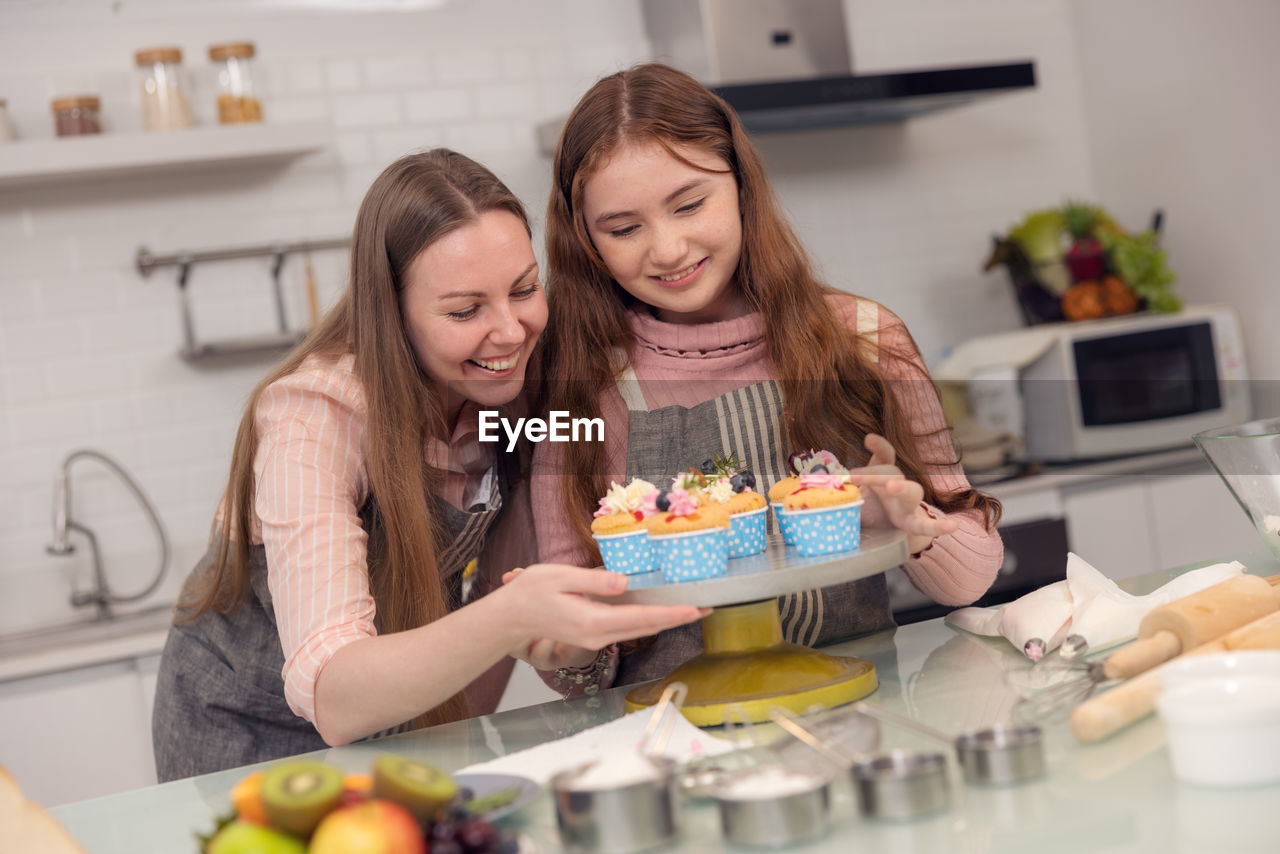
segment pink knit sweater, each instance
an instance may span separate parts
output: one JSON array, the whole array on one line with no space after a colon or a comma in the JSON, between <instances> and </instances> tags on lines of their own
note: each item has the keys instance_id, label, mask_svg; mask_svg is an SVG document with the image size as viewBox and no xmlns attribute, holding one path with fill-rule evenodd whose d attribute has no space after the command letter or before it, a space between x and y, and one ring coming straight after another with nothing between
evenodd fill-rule
<instances>
[{"instance_id":1,"label":"pink knit sweater","mask_svg":"<svg viewBox=\"0 0 1280 854\"><path fill-rule=\"evenodd\" d=\"M764 324L758 313L717 323L675 324L660 321L642 307L631 314L631 327L637 339L630 359L649 407L693 406L738 388L777 377L763 338ZM954 459L950 438L936 393L902 320L876 302L841 294L827 298L851 334L861 335L875 351L909 352L911 362L885 358L881 366L920 440L921 457L927 460ZM965 605L979 598L993 582L1004 555L1000 535L985 528L980 511L970 510L949 515L960 524L956 532L936 539L932 545L903 566L911 581L921 591L943 605ZM563 445L546 442L537 445L533 459L532 496L541 561L587 565L588 557L564 515L560 470ZM617 387L607 390L601 400L609 478L625 483L628 411ZM970 487L960 465L929 467L927 477L941 494Z\"/></svg>"}]
</instances>

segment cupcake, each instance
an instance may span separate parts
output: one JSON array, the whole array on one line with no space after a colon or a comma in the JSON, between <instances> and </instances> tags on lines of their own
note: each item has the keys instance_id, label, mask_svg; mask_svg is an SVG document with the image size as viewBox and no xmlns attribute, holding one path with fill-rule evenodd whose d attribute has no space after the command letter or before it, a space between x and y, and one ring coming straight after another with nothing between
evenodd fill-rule
<instances>
[{"instance_id":1,"label":"cupcake","mask_svg":"<svg viewBox=\"0 0 1280 854\"><path fill-rule=\"evenodd\" d=\"M788 476L776 482L768 491L768 499L784 541L788 545L794 544L794 540L789 523L783 516L783 499L799 488L799 478L795 476Z\"/></svg>"},{"instance_id":2,"label":"cupcake","mask_svg":"<svg viewBox=\"0 0 1280 854\"><path fill-rule=\"evenodd\" d=\"M789 455L788 462L794 473L776 482L768 491L769 501L785 543L789 545L795 545L795 539L790 522L783 514L785 498L800 487L800 476L813 471L824 473L847 474L849 470L841 465L838 458L828 450L810 450L806 452L799 452Z\"/></svg>"},{"instance_id":3,"label":"cupcake","mask_svg":"<svg viewBox=\"0 0 1280 854\"><path fill-rule=\"evenodd\" d=\"M728 511L718 504L700 505L695 497L682 488L653 493L645 498L649 542L654 546L665 580L672 583L710 578L724 574L727 567L730 521Z\"/></svg>"},{"instance_id":4,"label":"cupcake","mask_svg":"<svg viewBox=\"0 0 1280 854\"><path fill-rule=\"evenodd\" d=\"M644 496L657 491L650 482L635 478L625 487L613 481L608 491L600 500L591 525L592 532L607 570L624 574L637 574L657 569L657 558L649 541L644 512Z\"/></svg>"},{"instance_id":5,"label":"cupcake","mask_svg":"<svg viewBox=\"0 0 1280 854\"><path fill-rule=\"evenodd\" d=\"M729 557L733 558L750 556L764 551L766 543L766 519L767 503L764 496L754 491L755 475L748 471L741 471L714 481L706 490L707 504L722 506L730 515L730 534Z\"/></svg>"},{"instance_id":6,"label":"cupcake","mask_svg":"<svg viewBox=\"0 0 1280 854\"><path fill-rule=\"evenodd\" d=\"M857 549L860 544L860 514L862 503L860 489L847 481L849 475L817 471L799 475L800 487L784 499L781 516L790 526L798 553L805 556L826 554Z\"/></svg>"}]
</instances>

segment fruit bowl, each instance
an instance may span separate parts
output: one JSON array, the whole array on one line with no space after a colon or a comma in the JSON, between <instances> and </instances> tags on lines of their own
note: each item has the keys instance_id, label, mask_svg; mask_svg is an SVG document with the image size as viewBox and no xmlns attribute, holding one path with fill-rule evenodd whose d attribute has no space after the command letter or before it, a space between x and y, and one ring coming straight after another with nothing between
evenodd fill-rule
<instances>
[{"instance_id":1,"label":"fruit bowl","mask_svg":"<svg viewBox=\"0 0 1280 854\"><path fill-rule=\"evenodd\" d=\"M1193 436L1194 441L1220 476L1256 528L1276 560L1280 561L1280 418L1272 418L1201 432Z\"/></svg>"}]
</instances>

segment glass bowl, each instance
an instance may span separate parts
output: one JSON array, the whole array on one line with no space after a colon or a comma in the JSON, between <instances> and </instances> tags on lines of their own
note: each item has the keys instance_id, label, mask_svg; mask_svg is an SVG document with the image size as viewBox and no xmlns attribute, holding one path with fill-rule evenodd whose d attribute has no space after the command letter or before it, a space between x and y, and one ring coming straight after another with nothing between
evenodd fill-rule
<instances>
[{"instance_id":1,"label":"glass bowl","mask_svg":"<svg viewBox=\"0 0 1280 854\"><path fill-rule=\"evenodd\" d=\"M1245 511L1275 558L1280 562L1280 418L1270 418L1201 432L1194 435L1193 440L1227 485L1233 496Z\"/></svg>"}]
</instances>

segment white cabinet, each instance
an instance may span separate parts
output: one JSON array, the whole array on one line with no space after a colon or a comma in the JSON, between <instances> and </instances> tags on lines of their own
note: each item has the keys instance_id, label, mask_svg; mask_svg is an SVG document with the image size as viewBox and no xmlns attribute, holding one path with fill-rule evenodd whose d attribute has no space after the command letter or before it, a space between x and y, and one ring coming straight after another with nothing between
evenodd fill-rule
<instances>
[{"instance_id":1,"label":"white cabinet","mask_svg":"<svg viewBox=\"0 0 1280 854\"><path fill-rule=\"evenodd\" d=\"M1156 537L1147 503L1148 491L1145 486L1130 479L1111 478L1098 481L1088 487L1064 492L1062 502L1067 524L1069 549L1110 578L1121 578L1159 570L1153 545Z\"/></svg>"},{"instance_id":2,"label":"white cabinet","mask_svg":"<svg viewBox=\"0 0 1280 854\"><path fill-rule=\"evenodd\" d=\"M1207 470L1203 473L1153 477L1148 480L1148 504L1156 536L1154 547L1158 569L1211 560L1220 560L1226 556L1262 550L1264 543L1217 473Z\"/></svg>"},{"instance_id":3,"label":"white cabinet","mask_svg":"<svg viewBox=\"0 0 1280 854\"><path fill-rule=\"evenodd\" d=\"M1217 476L1206 464L1161 473L1101 478L1081 487L1063 487L1062 498L1071 549L1106 575L1121 578L1259 550L1263 545L1248 519Z\"/></svg>"},{"instance_id":4,"label":"white cabinet","mask_svg":"<svg viewBox=\"0 0 1280 854\"><path fill-rule=\"evenodd\" d=\"M1065 518L1069 549L1109 577L1123 578L1261 550L1264 544L1217 474L1193 448L1187 450L1051 470L1041 475L999 483L985 488L1006 503L1005 525L1029 519Z\"/></svg>"},{"instance_id":5,"label":"white cabinet","mask_svg":"<svg viewBox=\"0 0 1280 854\"><path fill-rule=\"evenodd\" d=\"M525 662L517 660L514 666L505 691L495 711L499 712L562 699L560 695L547 685L533 668Z\"/></svg>"},{"instance_id":6,"label":"white cabinet","mask_svg":"<svg viewBox=\"0 0 1280 854\"><path fill-rule=\"evenodd\" d=\"M13 775L28 797L46 807L96 797L156 783L150 733L151 707L158 654L0 683L0 763Z\"/></svg>"}]
</instances>

